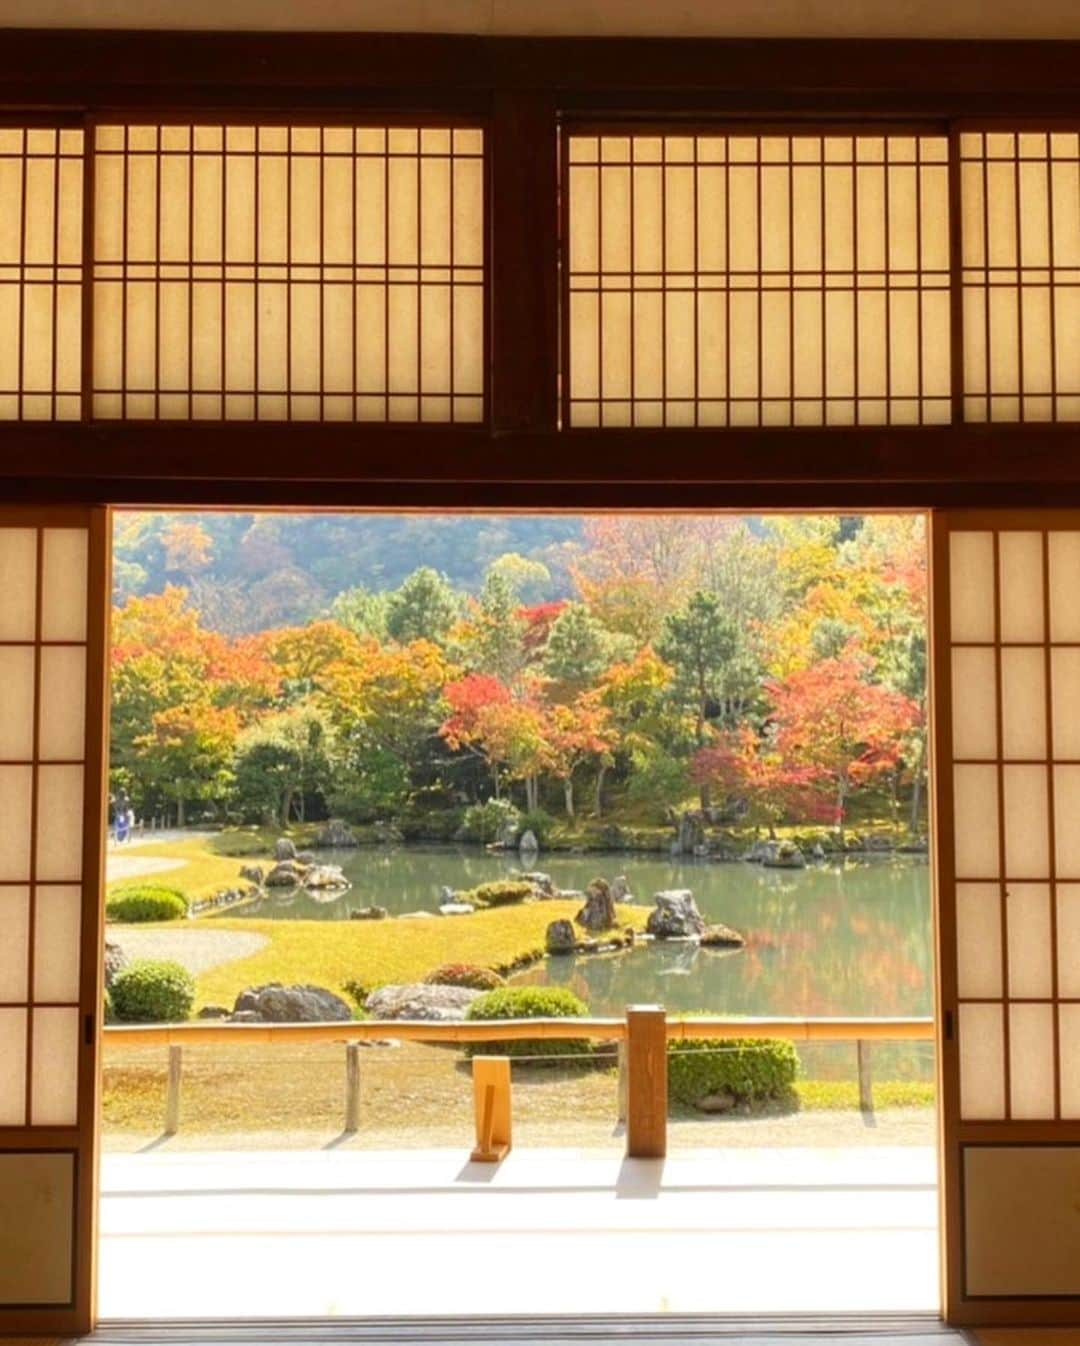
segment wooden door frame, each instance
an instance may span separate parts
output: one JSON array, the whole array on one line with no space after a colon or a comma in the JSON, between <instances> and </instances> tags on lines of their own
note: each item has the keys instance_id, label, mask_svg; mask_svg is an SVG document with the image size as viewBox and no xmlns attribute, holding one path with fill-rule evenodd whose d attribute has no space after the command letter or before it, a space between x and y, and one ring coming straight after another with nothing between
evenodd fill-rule
<instances>
[{"instance_id":1,"label":"wooden door frame","mask_svg":"<svg viewBox=\"0 0 1080 1346\"><path fill-rule=\"evenodd\" d=\"M951 424L942 426L711 430L566 430L559 425L558 165L560 120L577 116L622 126L639 119L717 121L740 126L832 120L873 127L899 122L953 130L970 118L1016 126L1080 125L1080 42L493 38L420 35L7 30L0 46L0 122L89 125L100 114L128 120L207 116L240 118L404 114L477 118L487 131L489 399L485 423L475 428L341 424L56 422L0 424L0 494L11 503L410 510L919 510L1080 505L1080 426ZM94 1273L88 1266L80 1290L89 1304ZM100 942L100 926L84 934Z\"/></svg>"}]
</instances>

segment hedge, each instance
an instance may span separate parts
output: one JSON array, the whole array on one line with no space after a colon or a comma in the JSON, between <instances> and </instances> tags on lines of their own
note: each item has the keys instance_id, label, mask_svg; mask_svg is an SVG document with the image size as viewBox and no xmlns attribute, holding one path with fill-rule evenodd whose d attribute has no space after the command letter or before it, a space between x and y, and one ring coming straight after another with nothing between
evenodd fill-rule
<instances>
[{"instance_id":1,"label":"hedge","mask_svg":"<svg viewBox=\"0 0 1080 1346\"><path fill-rule=\"evenodd\" d=\"M465 1017L470 1020L516 1020L534 1018L586 1017L589 1009L581 999L565 988L526 986L498 989L481 996L469 1006ZM519 1040L468 1043L466 1047L466 1056L495 1054L513 1057L560 1057L592 1055L592 1043L587 1039L523 1039Z\"/></svg>"},{"instance_id":2,"label":"hedge","mask_svg":"<svg viewBox=\"0 0 1080 1346\"><path fill-rule=\"evenodd\" d=\"M694 1107L708 1095L725 1092L731 1095L735 1103L753 1104L791 1098L799 1064L796 1049L790 1041L777 1039L725 1039L689 1038L669 1043L668 1068L669 1097L671 1101Z\"/></svg>"},{"instance_id":3,"label":"hedge","mask_svg":"<svg viewBox=\"0 0 1080 1346\"><path fill-rule=\"evenodd\" d=\"M429 984L459 986L484 991L491 991L505 986L505 979L498 973L488 968L468 963L447 963L439 966L425 976L424 981Z\"/></svg>"},{"instance_id":4,"label":"hedge","mask_svg":"<svg viewBox=\"0 0 1080 1346\"><path fill-rule=\"evenodd\" d=\"M195 999L195 980L180 963L170 960L139 959L134 961L115 977L111 990L112 1011L118 1021L138 1023L155 1022L180 1022L189 1018Z\"/></svg>"},{"instance_id":5,"label":"hedge","mask_svg":"<svg viewBox=\"0 0 1080 1346\"><path fill-rule=\"evenodd\" d=\"M166 921L184 919L188 914L189 906L188 899L181 890L165 885L153 884L142 884L116 890L108 897L106 905L106 919L113 922L130 923Z\"/></svg>"}]
</instances>

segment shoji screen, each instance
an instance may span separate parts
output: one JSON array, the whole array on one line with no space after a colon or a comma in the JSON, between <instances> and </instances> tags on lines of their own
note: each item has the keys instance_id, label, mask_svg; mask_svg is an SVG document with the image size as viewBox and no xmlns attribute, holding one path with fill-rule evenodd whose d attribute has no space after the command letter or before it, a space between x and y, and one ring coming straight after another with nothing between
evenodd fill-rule
<instances>
[{"instance_id":1,"label":"shoji screen","mask_svg":"<svg viewBox=\"0 0 1080 1346\"><path fill-rule=\"evenodd\" d=\"M571 426L721 426L942 423L950 418L949 221L947 138L938 134L589 134L573 132L565 140L564 419Z\"/></svg>"},{"instance_id":2,"label":"shoji screen","mask_svg":"<svg viewBox=\"0 0 1080 1346\"><path fill-rule=\"evenodd\" d=\"M1080 914L1080 516L1029 515L935 518L934 613L938 805L936 815L941 911L941 1007L945 1016L944 1089L951 1297L969 1321L1030 1317L1040 1303L1051 1317L1080 1310Z\"/></svg>"},{"instance_id":3,"label":"shoji screen","mask_svg":"<svg viewBox=\"0 0 1080 1346\"><path fill-rule=\"evenodd\" d=\"M78 419L81 413L83 161L84 134L81 128L0 126L0 420Z\"/></svg>"},{"instance_id":4,"label":"shoji screen","mask_svg":"<svg viewBox=\"0 0 1080 1346\"><path fill-rule=\"evenodd\" d=\"M93 304L93 414L96 418L478 422L484 415L484 135L479 129L405 126L99 125L94 132Z\"/></svg>"},{"instance_id":5,"label":"shoji screen","mask_svg":"<svg viewBox=\"0 0 1080 1346\"><path fill-rule=\"evenodd\" d=\"M76 1331L88 1327L92 1292L93 1144L96 1103L95 1027L100 1015L101 982L100 905L102 885L106 543L104 511L8 511L0 513L0 1161L0 1331Z\"/></svg>"}]
</instances>

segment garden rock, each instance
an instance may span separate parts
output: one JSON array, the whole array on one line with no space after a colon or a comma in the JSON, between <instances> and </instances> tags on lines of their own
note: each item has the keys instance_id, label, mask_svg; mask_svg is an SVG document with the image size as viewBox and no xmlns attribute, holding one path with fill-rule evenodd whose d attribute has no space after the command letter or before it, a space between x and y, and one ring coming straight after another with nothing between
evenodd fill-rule
<instances>
[{"instance_id":1,"label":"garden rock","mask_svg":"<svg viewBox=\"0 0 1080 1346\"><path fill-rule=\"evenodd\" d=\"M296 859L299 864L312 865L317 864L318 858L314 852L310 851L302 851L297 852Z\"/></svg>"},{"instance_id":2,"label":"garden rock","mask_svg":"<svg viewBox=\"0 0 1080 1346\"><path fill-rule=\"evenodd\" d=\"M494 843L495 848L502 849L511 849L516 845L518 830L517 824L511 821L504 821L499 830Z\"/></svg>"},{"instance_id":3,"label":"garden rock","mask_svg":"<svg viewBox=\"0 0 1080 1346\"><path fill-rule=\"evenodd\" d=\"M235 1003L233 1015L252 1013L259 1022L283 1023L298 1022L349 1021L353 1017L350 1007L343 999L327 989L312 985L286 985L271 983L260 987L250 988L240 993Z\"/></svg>"},{"instance_id":4,"label":"garden rock","mask_svg":"<svg viewBox=\"0 0 1080 1346\"><path fill-rule=\"evenodd\" d=\"M435 913L425 910L419 910L410 912L402 913L399 919L405 920L412 919L422 919L431 918Z\"/></svg>"},{"instance_id":5,"label":"garden rock","mask_svg":"<svg viewBox=\"0 0 1080 1346\"><path fill-rule=\"evenodd\" d=\"M358 839L351 829L341 820L329 820L318 835L316 841L317 846L322 849L340 849L355 848L358 844Z\"/></svg>"},{"instance_id":6,"label":"garden rock","mask_svg":"<svg viewBox=\"0 0 1080 1346\"><path fill-rule=\"evenodd\" d=\"M304 873L302 881L305 888L313 890L338 889L346 889L351 886L338 865L314 865Z\"/></svg>"},{"instance_id":7,"label":"garden rock","mask_svg":"<svg viewBox=\"0 0 1080 1346\"><path fill-rule=\"evenodd\" d=\"M227 1007L219 1005L207 1005L198 1011L196 1018L203 1020L213 1020L228 1019L230 1016L230 1012Z\"/></svg>"},{"instance_id":8,"label":"garden rock","mask_svg":"<svg viewBox=\"0 0 1080 1346\"><path fill-rule=\"evenodd\" d=\"M274 859L279 862L297 859L297 853L295 845L291 839L283 837L275 841L274 850Z\"/></svg>"},{"instance_id":9,"label":"garden rock","mask_svg":"<svg viewBox=\"0 0 1080 1346\"><path fill-rule=\"evenodd\" d=\"M745 943L744 937L732 929L720 923L707 925L700 938L700 944L704 947L724 948L728 949L744 947Z\"/></svg>"},{"instance_id":10,"label":"garden rock","mask_svg":"<svg viewBox=\"0 0 1080 1346\"><path fill-rule=\"evenodd\" d=\"M615 906L609 887L604 880L598 879L590 883L586 891L585 905L577 912L575 920L586 929L593 932L609 930L617 925Z\"/></svg>"},{"instance_id":11,"label":"garden rock","mask_svg":"<svg viewBox=\"0 0 1080 1346\"><path fill-rule=\"evenodd\" d=\"M296 887L302 883L306 870L295 862L290 860L277 863L264 878L264 886L269 887Z\"/></svg>"},{"instance_id":12,"label":"garden rock","mask_svg":"<svg viewBox=\"0 0 1080 1346\"><path fill-rule=\"evenodd\" d=\"M465 902L448 902L440 905L439 910L440 914L444 916L451 916L472 914L475 910L472 904Z\"/></svg>"},{"instance_id":13,"label":"garden rock","mask_svg":"<svg viewBox=\"0 0 1080 1346\"><path fill-rule=\"evenodd\" d=\"M110 989L115 978L127 964L127 959L121 947L116 943L106 940L104 954L104 976L106 989Z\"/></svg>"},{"instance_id":14,"label":"garden rock","mask_svg":"<svg viewBox=\"0 0 1080 1346\"><path fill-rule=\"evenodd\" d=\"M577 942L577 937L571 922L565 919L561 919L550 923L547 928L545 936L545 946L548 954L561 955L573 953Z\"/></svg>"},{"instance_id":15,"label":"garden rock","mask_svg":"<svg viewBox=\"0 0 1080 1346\"><path fill-rule=\"evenodd\" d=\"M532 870L526 870L519 873L520 880L529 882L533 887L537 896L544 898L551 898L558 895L558 891L554 885L550 875L544 872Z\"/></svg>"},{"instance_id":16,"label":"garden rock","mask_svg":"<svg viewBox=\"0 0 1080 1346\"><path fill-rule=\"evenodd\" d=\"M256 865L243 865L240 870L240 877L261 888L263 884L264 876L264 870L262 866Z\"/></svg>"},{"instance_id":17,"label":"garden rock","mask_svg":"<svg viewBox=\"0 0 1080 1346\"><path fill-rule=\"evenodd\" d=\"M365 1010L376 1018L385 1020L412 1019L438 1021L456 1021L465 1019L468 1006L484 992L472 988L437 984L418 983L383 986L368 995L364 1003Z\"/></svg>"},{"instance_id":18,"label":"garden rock","mask_svg":"<svg viewBox=\"0 0 1080 1346\"><path fill-rule=\"evenodd\" d=\"M389 912L385 907L374 905L352 910L349 914L350 920L381 920L385 919L389 916Z\"/></svg>"},{"instance_id":19,"label":"garden rock","mask_svg":"<svg viewBox=\"0 0 1080 1346\"><path fill-rule=\"evenodd\" d=\"M628 880L625 875L616 875L612 881L610 887L612 900L617 903L633 902L633 897Z\"/></svg>"},{"instance_id":20,"label":"garden rock","mask_svg":"<svg viewBox=\"0 0 1080 1346\"><path fill-rule=\"evenodd\" d=\"M730 1112L734 1109L738 1101L734 1095L726 1090L721 1090L705 1096L694 1103L697 1109L706 1113L719 1114Z\"/></svg>"},{"instance_id":21,"label":"garden rock","mask_svg":"<svg viewBox=\"0 0 1080 1346\"><path fill-rule=\"evenodd\" d=\"M765 867L772 868L800 869L804 868L806 863L805 858L797 845L790 841L773 841L768 843L768 850L762 862Z\"/></svg>"},{"instance_id":22,"label":"garden rock","mask_svg":"<svg viewBox=\"0 0 1080 1346\"><path fill-rule=\"evenodd\" d=\"M646 926L647 932L661 939L695 936L701 935L705 928L705 923L697 907L690 890L664 890L654 894L655 909L649 914Z\"/></svg>"},{"instance_id":23,"label":"garden rock","mask_svg":"<svg viewBox=\"0 0 1080 1346\"><path fill-rule=\"evenodd\" d=\"M522 836L519 843L519 851L523 853L537 853L539 850L539 844L535 833L531 830L527 830Z\"/></svg>"}]
</instances>

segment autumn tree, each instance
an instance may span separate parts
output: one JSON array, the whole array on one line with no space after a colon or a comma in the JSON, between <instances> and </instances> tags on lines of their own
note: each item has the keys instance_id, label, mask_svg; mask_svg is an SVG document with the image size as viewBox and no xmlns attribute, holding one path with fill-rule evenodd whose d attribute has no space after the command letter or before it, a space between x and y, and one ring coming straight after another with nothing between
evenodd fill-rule
<instances>
[{"instance_id":1,"label":"autumn tree","mask_svg":"<svg viewBox=\"0 0 1080 1346\"><path fill-rule=\"evenodd\" d=\"M325 718L310 706L297 706L278 714L267 716L241 735L236 745L233 769L236 796L245 811L249 810L266 820L287 827L295 808L299 820L303 822L306 796L324 793L330 782L330 734Z\"/></svg>"},{"instance_id":2,"label":"autumn tree","mask_svg":"<svg viewBox=\"0 0 1080 1346\"><path fill-rule=\"evenodd\" d=\"M238 732L238 719L235 710L218 708L205 704L190 706L176 705L153 715L149 732L138 737L134 743L136 759L143 778L165 799L176 805L177 827L186 825L188 805L198 802L212 803L221 799L230 789L232 759Z\"/></svg>"},{"instance_id":3,"label":"autumn tree","mask_svg":"<svg viewBox=\"0 0 1080 1346\"><path fill-rule=\"evenodd\" d=\"M516 697L508 686L492 675L470 674L445 686L444 695L450 713L440 727L440 734L452 749L468 751L481 759L490 771L496 798L501 798L503 779L522 780L526 788L527 808L538 807L538 778L550 761L543 713L535 695Z\"/></svg>"},{"instance_id":4,"label":"autumn tree","mask_svg":"<svg viewBox=\"0 0 1080 1346\"><path fill-rule=\"evenodd\" d=\"M778 754L789 769L805 771L807 780L828 791L834 803L836 822L842 838L846 803L853 788L894 767L900 752L901 742L917 721L919 708L911 698L868 679L868 661L855 653L840 658L824 660L767 687Z\"/></svg>"},{"instance_id":5,"label":"autumn tree","mask_svg":"<svg viewBox=\"0 0 1080 1346\"><path fill-rule=\"evenodd\" d=\"M547 763L563 788L565 813L571 820L575 815L574 792L574 774L577 768L591 759L610 761L610 754L616 742L616 734L611 722L610 712L595 691L581 694L570 704L555 704L548 712L546 729Z\"/></svg>"}]
</instances>

